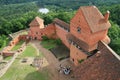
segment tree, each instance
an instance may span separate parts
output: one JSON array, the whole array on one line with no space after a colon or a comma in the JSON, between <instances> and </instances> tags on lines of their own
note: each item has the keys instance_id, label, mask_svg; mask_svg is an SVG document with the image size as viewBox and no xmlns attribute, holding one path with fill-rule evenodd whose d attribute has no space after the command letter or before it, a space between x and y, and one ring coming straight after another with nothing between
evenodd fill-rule
<instances>
[{"instance_id":1,"label":"tree","mask_svg":"<svg viewBox=\"0 0 120 80\"><path fill-rule=\"evenodd\" d=\"M119 25L116 24L111 21L110 20L111 24L111 28L109 30L108 34L111 40L113 41L114 40L118 40L116 39L120 38L120 30Z\"/></svg>"},{"instance_id":2,"label":"tree","mask_svg":"<svg viewBox=\"0 0 120 80\"><path fill-rule=\"evenodd\" d=\"M112 25L110 29L108 34L111 39L111 43L109 44L112 49L118 54L120 55L120 30L119 26L111 21L111 25Z\"/></svg>"}]
</instances>

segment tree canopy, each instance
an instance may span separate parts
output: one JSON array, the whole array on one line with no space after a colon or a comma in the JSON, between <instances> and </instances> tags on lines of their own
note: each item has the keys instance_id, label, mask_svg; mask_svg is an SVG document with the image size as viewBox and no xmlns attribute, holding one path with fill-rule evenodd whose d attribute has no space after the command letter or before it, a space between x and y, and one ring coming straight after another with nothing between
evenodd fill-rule
<instances>
[{"instance_id":1,"label":"tree canopy","mask_svg":"<svg viewBox=\"0 0 120 80\"><path fill-rule=\"evenodd\" d=\"M120 3L120 1L118 0L112 1L114 0L105 0L107 1L101 0L87 0L83 1L79 0L80 1L75 0L59 0L61 1L55 0L21 0L0 0L0 34L0 47L5 46L3 45L7 44L8 38L7 39L8 34L16 32L20 30L25 29L29 27L29 23L37 16L38 16L44 19L45 26L46 25L50 23L55 19L53 18L58 18L68 23L73 16L77 9L82 5L90 5L94 3L97 4L97 5L104 15L105 11L110 10L111 14L110 13L110 18L112 26L111 27L108 34L109 35L111 39L111 43L110 46L118 53L120 53L120 45L119 47L120 41L120 14L119 16L120 10L120 5L118 4L118 6L116 3L119 3ZM38 12L39 6L45 7L51 10L50 11L48 14L43 14ZM116 5L108 6L106 6L105 3L108 3L110 3L106 5L114 4L112 3L116 4ZM99 5L103 4L102 5L102 6ZM91 4L89 3L92 2ZM64 1L64 3L62 2ZM75 4L77 5L74 5Z\"/></svg>"}]
</instances>

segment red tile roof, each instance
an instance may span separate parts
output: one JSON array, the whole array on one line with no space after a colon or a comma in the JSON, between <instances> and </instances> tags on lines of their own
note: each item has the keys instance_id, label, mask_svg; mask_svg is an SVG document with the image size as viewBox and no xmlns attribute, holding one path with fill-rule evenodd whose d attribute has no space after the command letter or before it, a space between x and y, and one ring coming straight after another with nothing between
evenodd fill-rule
<instances>
[{"instance_id":1,"label":"red tile roof","mask_svg":"<svg viewBox=\"0 0 120 80\"><path fill-rule=\"evenodd\" d=\"M31 26L40 26L41 22L45 21L44 20L38 17L35 17L34 21L33 19L32 22L28 25Z\"/></svg>"},{"instance_id":2,"label":"red tile roof","mask_svg":"<svg viewBox=\"0 0 120 80\"><path fill-rule=\"evenodd\" d=\"M104 16L99 12L100 11L96 8L98 7L92 6L84 6L79 8L81 9L79 10L82 10L82 12L90 28L93 33L96 32L107 29L111 26L108 20L106 23Z\"/></svg>"},{"instance_id":3,"label":"red tile roof","mask_svg":"<svg viewBox=\"0 0 120 80\"><path fill-rule=\"evenodd\" d=\"M120 80L120 60L115 57L112 53L114 53L108 48L109 47L105 45L100 43L99 47L101 47L98 49L102 49L98 52L100 53L97 53L83 62L77 67L74 69L74 75L77 80Z\"/></svg>"}]
</instances>

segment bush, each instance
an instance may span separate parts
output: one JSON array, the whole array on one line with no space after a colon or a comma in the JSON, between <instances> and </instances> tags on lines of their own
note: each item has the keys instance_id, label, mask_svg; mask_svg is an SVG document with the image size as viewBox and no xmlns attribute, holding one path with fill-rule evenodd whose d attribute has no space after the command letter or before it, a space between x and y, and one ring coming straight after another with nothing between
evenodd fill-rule
<instances>
[{"instance_id":1,"label":"bush","mask_svg":"<svg viewBox=\"0 0 120 80\"><path fill-rule=\"evenodd\" d=\"M42 36L42 38L45 42L46 41L50 39L46 36Z\"/></svg>"},{"instance_id":2,"label":"bush","mask_svg":"<svg viewBox=\"0 0 120 80\"><path fill-rule=\"evenodd\" d=\"M77 61L80 63L81 63L85 60L83 59Z\"/></svg>"},{"instance_id":3,"label":"bush","mask_svg":"<svg viewBox=\"0 0 120 80\"><path fill-rule=\"evenodd\" d=\"M57 45L61 45L62 43L63 42L59 39L56 39L55 42Z\"/></svg>"}]
</instances>

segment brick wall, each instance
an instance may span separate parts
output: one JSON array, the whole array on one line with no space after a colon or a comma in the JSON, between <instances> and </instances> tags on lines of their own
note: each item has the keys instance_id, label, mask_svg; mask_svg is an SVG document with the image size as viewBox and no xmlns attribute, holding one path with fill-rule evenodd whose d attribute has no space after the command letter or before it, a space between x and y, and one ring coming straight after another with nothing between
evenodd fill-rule
<instances>
[{"instance_id":1,"label":"brick wall","mask_svg":"<svg viewBox=\"0 0 120 80\"><path fill-rule=\"evenodd\" d=\"M70 50L70 58L74 63L77 67L78 64L78 60L85 59L87 58L87 54L84 53L73 45L71 43Z\"/></svg>"},{"instance_id":2,"label":"brick wall","mask_svg":"<svg viewBox=\"0 0 120 80\"><path fill-rule=\"evenodd\" d=\"M34 26L35 27L30 27L30 30L28 35L32 37L33 39L37 38L38 40L42 40L42 36L46 35L47 37L52 38L57 38L55 30L55 26L52 22L51 24L49 24L44 28L40 29L37 25L36 27Z\"/></svg>"},{"instance_id":3,"label":"brick wall","mask_svg":"<svg viewBox=\"0 0 120 80\"><path fill-rule=\"evenodd\" d=\"M47 27L46 26L43 30L43 35L45 35L50 38L57 38L56 32L55 28L56 29L54 24L52 23L50 24L48 24Z\"/></svg>"},{"instance_id":4,"label":"brick wall","mask_svg":"<svg viewBox=\"0 0 120 80\"><path fill-rule=\"evenodd\" d=\"M107 35L108 30L99 31L99 32L92 33L88 24L84 17L84 16L81 10L79 9L75 15L71 20L70 25L70 32L75 36L81 40L85 42L89 45L89 51L93 50L97 48L97 45L98 41L103 40ZM77 31L78 27L80 27L80 32Z\"/></svg>"},{"instance_id":5,"label":"brick wall","mask_svg":"<svg viewBox=\"0 0 120 80\"><path fill-rule=\"evenodd\" d=\"M21 40L25 40L23 41L27 40L27 35L20 35L19 38Z\"/></svg>"},{"instance_id":6,"label":"brick wall","mask_svg":"<svg viewBox=\"0 0 120 80\"><path fill-rule=\"evenodd\" d=\"M10 52L10 51L20 40L19 36L18 36L14 38L7 47L4 48L2 52L4 56L13 56L14 54L14 52Z\"/></svg>"},{"instance_id":7,"label":"brick wall","mask_svg":"<svg viewBox=\"0 0 120 80\"><path fill-rule=\"evenodd\" d=\"M89 39L88 39L90 36L90 28L88 27L88 23L86 21L84 17L84 15L83 15L81 10L78 10L74 17L71 19L70 24L70 32L75 36L83 41L88 42L89 42ZM77 32L77 27L80 27L81 28L80 32Z\"/></svg>"},{"instance_id":8,"label":"brick wall","mask_svg":"<svg viewBox=\"0 0 120 80\"><path fill-rule=\"evenodd\" d=\"M69 44L67 39L66 36L68 33L68 32L59 26L60 25L55 24L56 28L56 33L57 35L68 48L70 48L70 44Z\"/></svg>"},{"instance_id":9,"label":"brick wall","mask_svg":"<svg viewBox=\"0 0 120 80\"><path fill-rule=\"evenodd\" d=\"M5 57L10 56L12 56L16 53L11 52L13 53L9 52L4 52L3 55Z\"/></svg>"},{"instance_id":10,"label":"brick wall","mask_svg":"<svg viewBox=\"0 0 120 80\"><path fill-rule=\"evenodd\" d=\"M32 37L33 39L37 39L41 40L41 36L42 34L41 33L43 29L39 29L41 28L38 26L33 26L35 27L30 27L30 29L28 35Z\"/></svg>"},{"instance_id":11,"label":"brick wall","mask_svg":"<svg viewBox=\"0 0 120 80\"><path fill-rule=\"evenodd\" d=\"M3 51L3 52L7 52L11 50L19 41L19 36L18 36L14 38L10 43Z\"/></svg>"}]
</instances>

